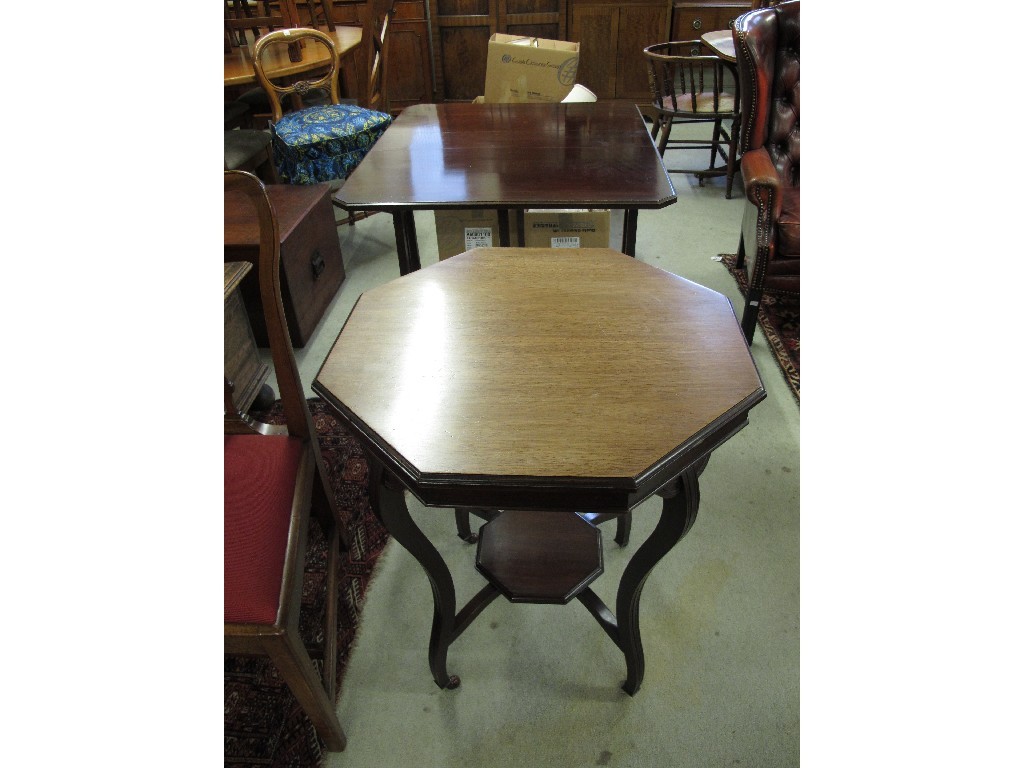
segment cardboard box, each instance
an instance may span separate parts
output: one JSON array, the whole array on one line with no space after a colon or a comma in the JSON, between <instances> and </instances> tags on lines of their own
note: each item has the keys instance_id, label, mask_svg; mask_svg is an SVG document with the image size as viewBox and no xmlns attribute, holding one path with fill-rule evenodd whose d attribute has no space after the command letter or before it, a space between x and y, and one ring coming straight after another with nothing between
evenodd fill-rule
<instances>
[{"instance_id":1,"label":"cardboard box","mask_svg":"<svg viewBox=\"0 0 1024 768\"><path fill-rule=\"evenodd\" d=\"M560 102L568 95L575 83L579 56L579 43L494 33L489 40L486 70L484 100L490 103Z\"/></svg>"},{"instance_id":2,"label":"cardboard box","mask_svg":"<svg viewBox=\"0 0 1024 768\"><path fill-rule=\"evenodd\" d=\"M499 247L499 231L498 212L493 209L471 209L469 210L434 210L439 260L446 259L475 247ZM517 244L517 220L514 212L510 212L510 239L513 245Z\"/></svg>"},{"instance_id":3,"label":"cardboard box","mask_svg":"<svg viewBox=\"0 0 1024 768\"><path fill-rule=\"evenodd\" d=\"M609 210L529 210L525 212L524 223L525 247L568 248L610 247L611 216Z\"/></svg>"}]
</instances>

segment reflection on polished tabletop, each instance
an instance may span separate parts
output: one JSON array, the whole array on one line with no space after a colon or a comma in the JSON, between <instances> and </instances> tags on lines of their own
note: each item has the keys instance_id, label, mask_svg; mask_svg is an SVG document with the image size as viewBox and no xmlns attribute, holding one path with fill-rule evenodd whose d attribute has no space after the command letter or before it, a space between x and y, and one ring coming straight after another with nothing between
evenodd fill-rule
<instances>
[{"instance_id":1,"label":"reflection on polished tabletop","mask_svg":"<svg viewBox=\"0 0 1024 768\"><path fill-rule=\"evenodd\" d=\"M623 488L739 402L759 391L760 381L739 332L731 304L723 295L607 249L479 249L363 293L317 377L329 400L340 402L425 476L528 477L619 478ZM636 378L637 360L643 360L644 377Z\"/></svg>"},{"instance_id":2,"label":"reflection on polished tabletop","mask_svg":"<svg viewBox=\"0 0 1024 768\"><path fill-rule=\"evenodd\" d=\"M649 573L694 524L699 502L698 479L712 452L747 423L747 414L766 394L728 297L610 249L478 248L366 291L358 300L312 386L362 442L371 466L370 495L372 507L394 538L418 560L431 584L434 606L428 661L436 685L449 689L460 683L447 669L447 648L493 599L502 594L517 602L565 602L577 598L625 655L627 674L624 690L635 695L644 677L644 659L639 626L640 593ZM481 529L478 568L489 583L459 611L449 567L409 514L404 495L407 489L429 507L502 511ZM664 498L660 521L624 568L613 611L587 585L601 573L599 539L573 512L624 515L654 493Z\"/></svg>"}]
</instances>

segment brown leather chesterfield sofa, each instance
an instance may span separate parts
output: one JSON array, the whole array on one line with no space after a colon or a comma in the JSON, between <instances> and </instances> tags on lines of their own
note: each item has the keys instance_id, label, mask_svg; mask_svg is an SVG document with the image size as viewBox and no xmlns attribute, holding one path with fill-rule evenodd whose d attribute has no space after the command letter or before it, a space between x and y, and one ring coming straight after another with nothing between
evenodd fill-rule
<instances>
[{"instance_id":1,"label":"brown leather chesterfield sofa","mask_svg":"<svg viewBox=\"0 0 1024 768\"><path fill-rule=\"evenodd\" d=\"M765 293L794 298L799 296L800 210L799 176L800 158L800 1L793 0L749 12L737 18L733 31L739 78L741 125L739 144L744 191L748 202L744 214L738 253L738 265L747 269L749 284L741 325L748 342L752 341L760 303ZM747 264L747 255L753 255L753 266Z\"/></svg>"}]
</instances>

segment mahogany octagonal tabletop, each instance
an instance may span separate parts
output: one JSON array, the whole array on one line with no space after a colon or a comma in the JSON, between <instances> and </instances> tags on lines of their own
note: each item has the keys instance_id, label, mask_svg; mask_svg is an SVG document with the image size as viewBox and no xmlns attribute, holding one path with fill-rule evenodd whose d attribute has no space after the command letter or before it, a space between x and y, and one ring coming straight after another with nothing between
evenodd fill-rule
<instances>
[{"instance_id":1,"label":"mahogany octagonal tabletop","mask_svg":"<svg viewBox=\"0 0 1024 768\"><path fill-rule=\"evenodd\" d=\"M610 249L478 248L366 291L358 300L316 378L312 388L340 412L379 459L428 505L449 506L478 502L481 489L505 508L625 509L649 495L744 426L749 411L766 393L728 298L717 292Z\"/></svg>"}]
</instances>

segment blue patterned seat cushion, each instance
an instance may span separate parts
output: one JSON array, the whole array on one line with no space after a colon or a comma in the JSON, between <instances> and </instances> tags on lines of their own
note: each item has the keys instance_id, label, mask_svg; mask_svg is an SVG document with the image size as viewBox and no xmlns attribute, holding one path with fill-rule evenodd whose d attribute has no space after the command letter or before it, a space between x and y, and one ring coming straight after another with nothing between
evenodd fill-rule
<instances>
[{"instance_id":1,"label":"blue patterned seat cushion","mask_svg":"<svg viewBox=\"0 0 1024 768\"><path fill-rule=\"evenodd\" d=\"M328 105L310 107L286 114L271 128L275 163L283 182L293 184L311 184L346 178L355 168L392 121L391 115L355 106L343 104Z\"/></svg>"}]
</instances>

